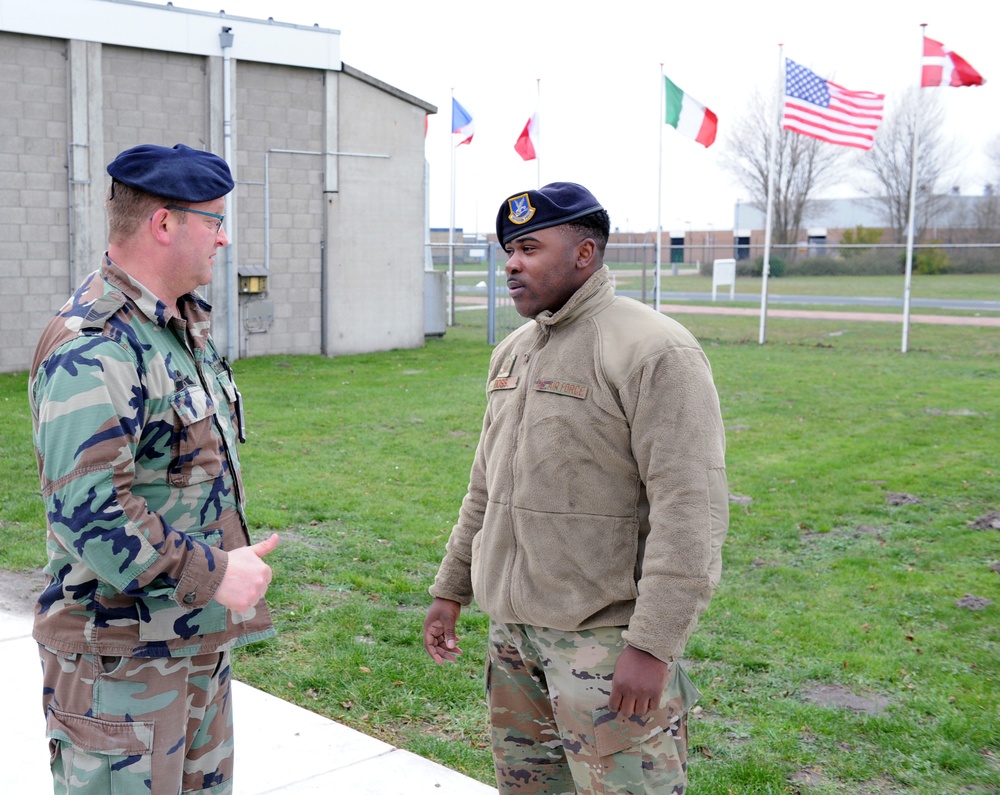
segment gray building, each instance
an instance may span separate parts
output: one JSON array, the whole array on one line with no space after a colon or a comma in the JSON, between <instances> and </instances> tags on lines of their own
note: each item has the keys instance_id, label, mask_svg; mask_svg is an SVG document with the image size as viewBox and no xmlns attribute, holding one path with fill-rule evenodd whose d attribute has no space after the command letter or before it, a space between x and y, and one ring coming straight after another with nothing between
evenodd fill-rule
<instances>
[{"instance_id":1,"label":"gray building","mask_svg":"<svg viewBox=\"0 0 1000 795\"><path fill-rule=\"evenodd\" d=\"M232 242L216 260L214 279L203 291L215 308L213 335L231 359L267 354L342 354L421 346L424 341L425 117L437 108L340 62L339 31L194 11L130 0L0 0L0 307L0 373L26 369L41 329L83 277L99 266L105 246L106 226L103 202L109 179L104 167L121 150L140 143L185 144L219 153L229 161L238 185L228 199L226 228Z\"/></svg>"}]
</instances>

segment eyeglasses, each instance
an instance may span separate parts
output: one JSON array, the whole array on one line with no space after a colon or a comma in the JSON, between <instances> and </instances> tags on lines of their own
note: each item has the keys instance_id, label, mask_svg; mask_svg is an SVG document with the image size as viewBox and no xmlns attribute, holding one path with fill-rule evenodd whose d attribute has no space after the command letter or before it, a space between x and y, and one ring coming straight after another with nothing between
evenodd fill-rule
<instances>
[{"instance_id":1,"label":"eyeglasses","mask_svg":"<svg viewBox=\"0 0 1000 795\"><path fill-rule=\"evenodd\" d=\"M177 205L166 205L164 209L196 214L212 218L217 219L216 234L220 231L226 215L221 215L194 209Z\"/></svg>"}]
</instances>

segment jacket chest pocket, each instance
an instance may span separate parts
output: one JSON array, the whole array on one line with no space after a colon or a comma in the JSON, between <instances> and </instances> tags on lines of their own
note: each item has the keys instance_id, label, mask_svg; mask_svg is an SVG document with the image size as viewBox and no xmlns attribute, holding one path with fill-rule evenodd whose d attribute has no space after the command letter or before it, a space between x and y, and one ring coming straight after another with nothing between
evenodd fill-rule
<instances>
[{"instance_id":1,"label":"jacket chest pocket","mask_svg":"<svg viewBox=\"0 0 1000 795\"><path fill-rule=\"evenodd\" d=\"M191 385L171 395L170 401L174 414L174 423L168 479L172 485L181 487L214 479L221 475L223 456L220 452L221 439L215 429L216 403L200 385Z\"/></svg>"}]
</instances>

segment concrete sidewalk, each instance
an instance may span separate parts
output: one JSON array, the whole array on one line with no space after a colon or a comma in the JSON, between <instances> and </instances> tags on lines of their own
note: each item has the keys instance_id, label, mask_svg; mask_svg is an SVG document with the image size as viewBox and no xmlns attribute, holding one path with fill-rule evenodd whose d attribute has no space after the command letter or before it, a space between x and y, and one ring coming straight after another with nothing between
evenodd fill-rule
<instances>
[{"instance_id":1,"label":"concrete sidewalk","mask_svg":"<svg viewBox=\"0 0 1000 795\"><path fill-rule=\"evenodd\" d=\"M331 795L338 792L362 795L486 795L497 790L409 752L397 748L239 682L232 683L236 731L235 795ZM0 741L5 761L1 791L21 795L44 795L52 792L44 721L40 707L41 678L36 643L31 637L31 617L0 611L0 668L7 693L5 719L0 722Z\"/></svg>"}]
</instances>

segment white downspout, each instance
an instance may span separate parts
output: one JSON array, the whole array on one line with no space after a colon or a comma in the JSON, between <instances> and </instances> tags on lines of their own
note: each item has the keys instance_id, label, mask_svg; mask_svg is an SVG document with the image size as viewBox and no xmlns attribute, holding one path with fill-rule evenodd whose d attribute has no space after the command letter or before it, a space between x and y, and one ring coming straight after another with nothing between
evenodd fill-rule
<instances>
[{"instance_id":1,"label":"white downspout","mask_svg":"<svg viewBox=\"0 0 1000 795\"><path fill-rule=\"evenodd\" d=\"M226 248L226 303L227 333L226 356L229 361L235 361L239 355L237 328L238 302L238 273L235 241L237 229L237 192L235 188L227 197L226 216L228 220L227 227L228 244ZM233 154L231 104L231 57L230 53L234 38L231 27L223 26L220 35L220 43L223 54L223 111L224 157L236 181L235 160Z\"/></svg>"}]
</instances>

